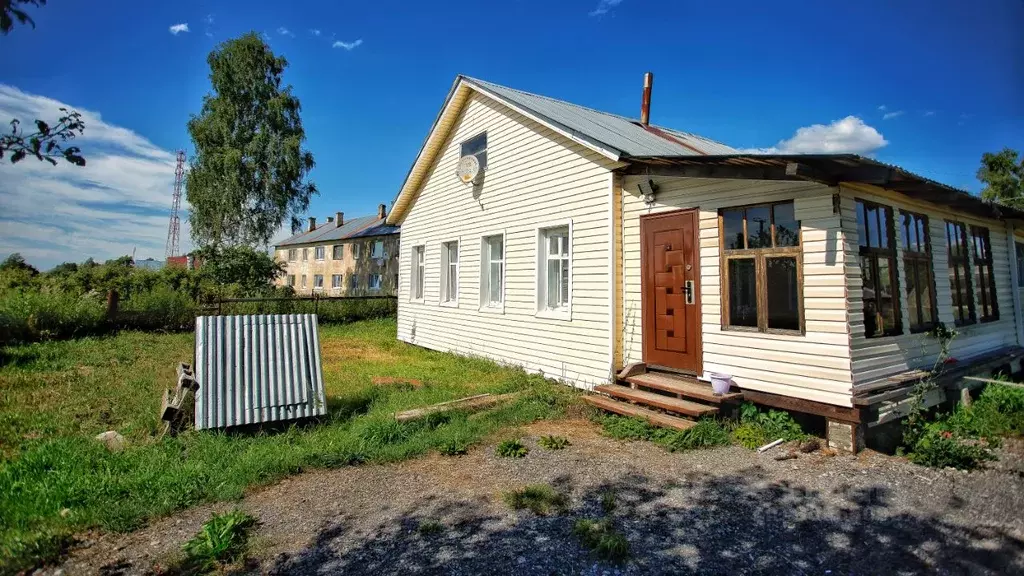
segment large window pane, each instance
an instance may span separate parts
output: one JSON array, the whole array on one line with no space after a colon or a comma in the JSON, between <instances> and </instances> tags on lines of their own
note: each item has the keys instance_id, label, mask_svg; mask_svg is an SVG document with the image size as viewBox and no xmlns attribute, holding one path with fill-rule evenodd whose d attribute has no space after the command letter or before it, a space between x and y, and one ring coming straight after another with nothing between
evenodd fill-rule
<instances>
[{"instance_id":1,"label":"large window pane","mask_svg":"<svg viewBox=\"0 0 1024 576\"><path fill-rule=\"evenodd\" d=\"M913 328L921 324L921 318L918 307L919 303L919 291L921 288L918 283L917 272L913 265L905 267L907 302L909 312L910 326Z\"/></svg>"},{"instance_id":2,"label":"large window pane","mask_svg":"<svg viewBox=\"0 0 1024 576\"><path fill-rule=\"evenodd\" d=\"M797 261L795 257L781 257L777 258L766 258L767 301L768 327L775 329L800 330L800 326L797 275Z\"/></svg>"},{"instance_id":3,"label":"large window pane","mask_svg":"<svg viewBox=\"0 0 1024 576\"><path fill-rule=\"evenodd\" d=\"M929 328L937 322L935 306L932 297L932 287L934 282L932 266L931 262L923 262L919 261L917 264L918 271L917 276L920 289L919 296L921 311L921 322L923 327Z\"/></svg>"},{"instance_id":4,"label":"large window pane","mask_svg":"<svg viewBox=\"0 0 1024 576\"><path fill-rule=\"evenodd\" d=\"M746 209L747 233L747 249L769 248L772 247L770 206L751 207Z\"/></svg>"},{"instance_id":5,"label":"large window pane","mask_svg":"<svg viewBox=\"0 0 1024 576\"><path fill-rule=\"evenodd\" d=\"M892 276L894 265L892 260L886 258L878 259L878 277L879 293L878 304L879 314L882 322L879 327L882 332L891 332L895 327L898 313L893 295Z\"/></svg>"},{"instance_id":6,"label":"large window pane","mask_svg":"<svg viewBox=\"0 0 1024 576\"><path fill-rule=\"evenodd\" d=\"M756 279L756 264L753 258L734 259L728 260L729 300L729 325L736 326L758 327Z\"/></svg>"},{"instance_id":7,"label":"large window pane","mask_svg":"<svg viewBox=\"0 0 1024 576\"><path fill-rule=\"evenodd\" d=\"M791 247L799 245L799 222L795 217L795 211L793 202L778 204L773 207L775 231L775 247Z\"/></svg>"},{"instance_id":8,"label":"large window pane","mask_svg":"<svg viewBox=\"0 0 1024 576\"><path fill-rule=\"evenodd\" d=\"M745 248L743 226L744 209L738 209L734 210L727 210L722 213L723 225L723 240L725 249L729 250Z\"/></svg>"}]
</instances>

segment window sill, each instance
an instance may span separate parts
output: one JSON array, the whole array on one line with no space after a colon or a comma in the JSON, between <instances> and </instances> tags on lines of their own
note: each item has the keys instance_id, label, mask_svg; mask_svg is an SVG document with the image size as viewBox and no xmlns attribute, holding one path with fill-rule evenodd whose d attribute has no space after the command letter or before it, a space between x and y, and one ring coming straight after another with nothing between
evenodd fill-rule
<instances>
[{"instance_id":1,"label":"window sill","mask_svg":"<svg viewBox=\"0 0 1024 576\"><path fill-rule=\"evenodd\" d=\"M458 303L457 299L452 301L441 301L439 304L440 306L450 308L456 308L458 307Z\"/></svg>"},{"instance_id":2,"label":"window sill","mask_svg":"<svg viewBox=\"0 0 1024 576\"><path fill-rule=\"evenodd\" d=\"M566 321L571 321L571 314L569 310L554 310L544 309L536 312L535 317L540 318L559 320Z\"/></svg>"},{"instance_id":3,"label":"window sill","mask_svg":"<svg viewBox=\"0 0 1024 576\"><path fill-rule=\"evenodd\" d=\"M409 301L410 303L419 304L423 304L425 300L421 297L422 298L410 298Z\"/></svg>"},{"instance_id":4,"label":"window sill","mask_svg":"<svg viewBox=\"0 0 1024 576\"><path fill-rule=\"evenodd\" d=\"M736 326L722 325L721 330L725 332L742 333L765 335L788 336L795 336L799 337L806 336L806 332L802 330L793 330L773 328L769 328L762 331L758 327Z\"/></svg>"},{"instance_id":5,"label":"window sill","mask_svg":"<svg viewBox=\"0 0 1024 576\"><path fill-rule=\"evenodd\" d=\"M478 311L483 313L496 314L504 314L504 305L502 302L501 304L495 305L484 304L480 306Z\"/></svg>"}]
</instances>

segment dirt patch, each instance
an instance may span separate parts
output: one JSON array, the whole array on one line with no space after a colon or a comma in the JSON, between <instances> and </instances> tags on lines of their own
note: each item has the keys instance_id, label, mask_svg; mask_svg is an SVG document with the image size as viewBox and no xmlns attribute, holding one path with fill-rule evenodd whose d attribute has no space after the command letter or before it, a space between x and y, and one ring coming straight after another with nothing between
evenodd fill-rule
<instances>
[{"instance_id":1,"label":"dirt patch","mask_svg":"<svg viewBox=\"0 0 1024 576\"><path fill-rule=\"evenodd\" d=\"M280 574L346 573L483 574L516 572L526 574L672 574L696 571L703 573L836 574L885 572L1000 574L1024 572L1024 460L1007 451L998 467L972 473L927 469L869 451L859 456L830 456L820 451L779 462L771 451L761 454L735 447L672 454L649 442L621 442L602 437L594 425L581 419L534 423L520 432L531 452L523 459L496 458L492 441L458 457L430 456L398 464L361 466L305 473L251 493L237 504L259 518L256 549L241 572ZM213 510L226 511L236 503L194 508L128 535L94 535L86 548L76 549L63 567L68 574L159 573ZM603 517L602 495L615 493L613 524L631 543L631 560L620 566L604 565L571 534L575 519ZM500 493L534 483L547 483L571 498L567 513L541 517L525 511L511 511L501 502ZM540 435L566 435L573 444L560 451L545 450L535 443Z\"/></svg>"}]
</instances>

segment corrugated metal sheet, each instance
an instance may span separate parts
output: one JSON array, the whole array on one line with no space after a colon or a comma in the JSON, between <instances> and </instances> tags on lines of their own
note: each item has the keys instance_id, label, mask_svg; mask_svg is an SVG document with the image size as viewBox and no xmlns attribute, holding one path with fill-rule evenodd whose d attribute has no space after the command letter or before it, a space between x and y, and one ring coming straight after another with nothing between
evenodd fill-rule
<instances>
[{"instance_id":1,"label":"corrugated metal sheet","mask_svg":"<svg viewBox=\"0 0 1024 576\"><path fill-rule=\"evenodd\" d=\"M528 110L577 134L619 151L625 156L668 156L737 153L735 149L709 139L692 134L651 125L656 129L668 133L669 138L640 126L639 121L543 96L530 93L467 77L466 81Z\"/></svg>"},{"instance_id":2,"label":"corrugated metal sheet","mask_svg":"<svg viewBox=\"0 0 1024 576\"><path fill-rule=\"evenodd\" d=\"M310 314L273 315L203 316L196 318L196 339L194 373L199 386L196 396L195 429L213 429L318 416L326 413L325 393L322 373L317 316Z\"/></svg>"},{"instance_id":3,"label":"corrugated metal sheet","mask_svg":"<svg viewBox=\"0 0 1024 576\"><path fill-rule=\"evenodd\" d=\"M355 218L347 221L340 228L333 222L322 224L311 232L302 232L278 243L277 247L345 239L366 236L365 231L370 228L383 228L374 235L393 234L399 233L398 227L383 227L384 220L374 215Z\"/></svg>"}]
</instances>

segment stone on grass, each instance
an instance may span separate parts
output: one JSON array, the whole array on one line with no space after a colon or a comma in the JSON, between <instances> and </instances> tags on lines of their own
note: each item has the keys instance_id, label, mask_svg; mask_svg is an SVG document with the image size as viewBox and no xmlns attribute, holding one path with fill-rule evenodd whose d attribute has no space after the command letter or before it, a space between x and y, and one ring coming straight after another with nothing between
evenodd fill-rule
<instances>
[{"instance_id":1,"label":"stone on grass","mask_svg":"<svg viewBox=\"0 0 1024 576\"><path fill-rule=\"evenodd\" d=\"M119 452L123 450L126 444L125 438L117 432L111 430L98 434L95 439L103 444L110 452Z\"/></svg>"}]
</instances>

